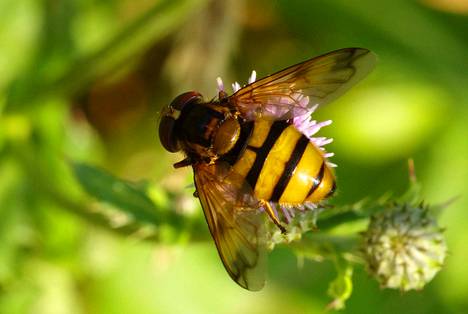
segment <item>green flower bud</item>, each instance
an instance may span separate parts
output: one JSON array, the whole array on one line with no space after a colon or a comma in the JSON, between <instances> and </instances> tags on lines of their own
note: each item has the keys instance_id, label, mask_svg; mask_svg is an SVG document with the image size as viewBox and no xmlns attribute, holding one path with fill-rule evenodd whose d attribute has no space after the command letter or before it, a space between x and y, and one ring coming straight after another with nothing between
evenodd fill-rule
<instances>
[{"instance_id":1,"label":"green flower bud","mask_svg":"<svg viewBox=\"0 0 468 314\"><path fill-rule=\"evenodd\" d=\"M362 248L369 273L379 281L382 287L398 289L405 291L413 289L420 289L431 280L442 267L447 251L445 240L443 236L443 231L431 217L427 208L410 206L411 205L396 205L373 215L367 230L363 235L363 244Z\"/></svg>"}]
</instances>

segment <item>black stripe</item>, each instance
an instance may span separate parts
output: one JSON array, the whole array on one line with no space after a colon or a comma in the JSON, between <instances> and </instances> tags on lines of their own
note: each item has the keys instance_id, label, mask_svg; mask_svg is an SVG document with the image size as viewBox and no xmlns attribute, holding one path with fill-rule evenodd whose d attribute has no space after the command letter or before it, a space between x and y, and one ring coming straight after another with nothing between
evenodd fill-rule
<instances>
[{"instance_id":1,"label":"black stripe","mask_svg":"<svg viewBox=\"0 0 468 314\"><path fill-rule=\"evenodd\" d=\"M250 121L245 123L241 124L241 131L238 139L234 147L226 154L221 157L220 160L228 162L230 165L234 165L237 161L247 146L247 143L252 133L254 122Z\"/></svg>"},{"instance_id":2,"label":"black stripe","mask_svg":"<svg viewBox=\"0 0 468 314\"><path fill-rule=\"evenodd\" d=\"M281 176L276 184L271 197L269 201L278 202L291 178L293 173L302 157L304 153L309 142L309 139L303 134L297 142L294 149L291 154L290 158L287 162Z\"/></svg>"},{"instance_id":3,"label":"black stripe","mask_svg":"<svg viewBox=\"0 0 468 314\"><path fill-rule=\"evenodd\" d=\"M325 198L329 198L330 197L335 193L336 189L336 181L333 181L333 183L332 187L325 197Z\"/></svg>"},{"instance_id":4,"label":"black stripe","mask_svg":"<svg viewBox=\"0 0 468 314\"><path fill-rule=\"evenodd\" d=\"M313 192L317 189L321 182L323 178L325 169L325 162L322 162L322 164L317 177L315 179L314 177L314 182L312 187L310 188L309 193L308 193L306 198L310 197Z\"/></svg>"},{"instance_id":5,"label":"black stripe","mask_svg":"<svg viewBox=\"0 0 468 314\"><path fill-rule=\"evenodd\" d=\"M263 166L267 156L274 144L281 134L285 128L290 125L285 121L276 121L271 126L267 137L261 147L255 150L256 154L256 157L254 162L246 177L246 181L251 185L252 189L254 189ZM248 148L251 149L250 145Z\"/></svg>"}]
</instances>

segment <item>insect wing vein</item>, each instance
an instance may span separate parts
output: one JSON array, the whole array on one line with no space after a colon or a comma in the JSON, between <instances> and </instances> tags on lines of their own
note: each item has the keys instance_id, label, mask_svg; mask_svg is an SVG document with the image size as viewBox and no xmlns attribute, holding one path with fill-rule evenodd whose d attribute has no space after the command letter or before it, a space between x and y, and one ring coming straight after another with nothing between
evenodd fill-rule
<instances>
[{"instance_id":1,"label":"insect wing vein","mask_svg":"<svg viewBox=\"0 0 468 314\"><path fill-rule=\"evenodd\" d=\"M376 62L376 55L366 49L360 48L346 48L331 52L303 62L266 77L246 86L230 97L230 101L240 112L243 117L248 120L253 120L260 118L275 120L287 120L299 115L306 114L313 106L329 103L344 93L368 74L373 68Z\"/></svg>"},{"instance_id":2,"label":"insect wing vein","mask_svg":"<svg viewBox=\"0 0 468 314\"><path fill-rule=\"evenodd\" d=\"M251 190L244 182L237 178L234 172L223 170L224 166L219 164L215 165L201 164L194 166L195 178L195 183L205 216L211 233L222 261L231 278L244 288L251 290L260 290L264 285L265 280L266 248L265 239L266 235L263 216L258 210L258 203L253 199Z\"/></svg>"}]
</instances>

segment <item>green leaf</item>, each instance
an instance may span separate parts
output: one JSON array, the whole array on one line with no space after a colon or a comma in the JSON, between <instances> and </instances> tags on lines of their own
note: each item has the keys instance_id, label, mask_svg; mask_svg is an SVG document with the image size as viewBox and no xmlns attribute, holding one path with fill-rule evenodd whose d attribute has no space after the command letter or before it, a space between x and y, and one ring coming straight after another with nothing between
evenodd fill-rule
<instances>
[{"instance_id":1,"label":"green leaf","mask_svg":"<svg viewBox=\"0 0 468 314\"><path fill-rule=\"evenodd\" d=\"M125 212L137 220L154 224L162 224L163 218L158 215L156 206L141 188L142 187L132 183L118 178L101 169L82 163L73 163L73 169L77 179L86 192L95 198L99 201L104 202L111 205L117 209Z\"/></svg>"}]
</instances>

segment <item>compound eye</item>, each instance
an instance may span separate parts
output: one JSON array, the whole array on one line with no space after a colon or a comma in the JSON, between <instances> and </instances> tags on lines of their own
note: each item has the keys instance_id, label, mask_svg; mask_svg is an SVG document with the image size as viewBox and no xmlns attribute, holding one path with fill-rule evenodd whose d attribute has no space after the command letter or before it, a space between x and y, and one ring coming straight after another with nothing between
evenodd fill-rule
<instances>
[{"instance_id":1,"label":"compound eye","mask_svg":"<svg viewBox=\"0 0 468 314\"><path fill-rule=\"evenodd\" d=\"M186 105L193 102L202 100L201 94L197 92L191 91L182 94L178 96L173 100L169 106L164 109L161 120L159 126L159 135L160 141L164 148L170 152L176 152L180 151L181 147L178 139L176 125L177 121L182 113L182 111Z\"/></svg>"},{"instance_id":2,"label":"compound eye","mask_svg":"<svg viewBox=\"0 0 468 314\"><path fill-rule=\"evenodd\" d=\"M174 133L174 129L176 120L169 116L164 116L161 120L159 126L159 135L160 141L164 148L170 152L178 152L180 149L180 145Z\"/></svg>"},{"instance_id":3,"label":"compound eye","mask_svg":"<svg viewBox=\"0 0 468 314\"><path fill-rule=\"evenodd\" d=\"M202 100L202 95L199 93L195 91L191 91L179 95L171 102L170 107L171 108L178 111L182 111L184 107L188 104L198 100Z\"/></svg>"}]
</instances>

